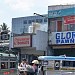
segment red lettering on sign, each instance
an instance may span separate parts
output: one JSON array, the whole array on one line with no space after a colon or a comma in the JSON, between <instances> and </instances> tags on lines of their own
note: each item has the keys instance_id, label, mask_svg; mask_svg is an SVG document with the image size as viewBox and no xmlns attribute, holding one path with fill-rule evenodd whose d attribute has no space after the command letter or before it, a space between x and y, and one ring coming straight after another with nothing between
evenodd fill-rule
<instances>
[{"instance_id":1,"label":"red lettering on sign","mask_svg":"<svg viewBox=\"0 0 75 75\"><path fill-rule=\"evenodd\" d=\"M16 36L18 37L14 37L14 47L19 47L26 46L30 46L30 36L22 36L24 37L20 36Z\"/></svg>"},{"instance_id":2,"label":"red lettering on sign","mask_svg":"<svg viewBox=\"0 0 75 75\"><path fill-rule=\"evenodd\" d=\"M64 19L64 24L66 25L71 24L75 24L75 16L65 16Z\"/></svg>"}]
</instances>

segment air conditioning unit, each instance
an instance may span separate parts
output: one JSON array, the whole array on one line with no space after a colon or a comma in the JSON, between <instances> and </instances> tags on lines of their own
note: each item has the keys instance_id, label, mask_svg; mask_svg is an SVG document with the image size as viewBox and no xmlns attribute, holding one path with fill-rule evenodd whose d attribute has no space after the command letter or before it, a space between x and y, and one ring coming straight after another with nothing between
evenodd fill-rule
<instances>
[{"instance_id":1,"label":"air conditioning unit","mask_svg":"<svg viewBox=\"0 0 75 75\"><path fill-rule=\"evenodd\" d=\"M38 29L39 31L40 29L40 24L38 23L34 23L32 24L33 28L33 32L36 33Z\"/></svg>"}]
</instances>

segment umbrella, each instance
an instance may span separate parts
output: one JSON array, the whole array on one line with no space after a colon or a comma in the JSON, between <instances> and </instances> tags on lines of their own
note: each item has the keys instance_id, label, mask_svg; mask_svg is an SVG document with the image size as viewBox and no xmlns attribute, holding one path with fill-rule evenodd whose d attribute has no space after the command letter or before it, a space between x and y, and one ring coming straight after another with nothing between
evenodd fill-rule
<instances>
[{"instance_id":1,"label":"umbrella","mask_svg":"<svg viewBox=\"0 0 75 75\"><path fill-rule=\"evenodd\" d=\"M33 60L32 63L37 64L39 64L39 61L37 60Z\"/></svg>"}]
</instances>

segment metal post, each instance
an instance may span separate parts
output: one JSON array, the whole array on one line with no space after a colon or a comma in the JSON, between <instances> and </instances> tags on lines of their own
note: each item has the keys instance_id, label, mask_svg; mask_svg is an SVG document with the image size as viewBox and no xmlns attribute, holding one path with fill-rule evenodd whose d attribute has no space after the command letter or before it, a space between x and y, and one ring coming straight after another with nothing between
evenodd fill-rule
<instances>
[{"instance_id":1,"label":"metal post","mask_svg":"<svg viewBox=\"0 0 75 75\"><path fill-rule=\"evenodd\" d=\"M1 59L2 55L0 53L0 70L1 68Z\"/></svg>"},{"instance_id":2,"label":"metal post","mask_svg":"<svg viewBox=\"0 0 75 75\"><path fill-rule=\"evenodd\" d=\"M8 61L8 68L10 71L10 56L7 58L9 58Z\"/></svg>"}]
</instances>

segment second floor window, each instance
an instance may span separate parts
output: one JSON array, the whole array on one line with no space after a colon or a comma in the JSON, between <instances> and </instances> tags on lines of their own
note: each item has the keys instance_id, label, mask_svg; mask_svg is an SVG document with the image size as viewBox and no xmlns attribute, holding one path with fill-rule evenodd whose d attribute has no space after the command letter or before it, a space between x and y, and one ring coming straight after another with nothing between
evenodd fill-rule
<instances>
[{"instance_id":1,"label":"second floor window","mask_svg":"<svg viewBox=\"0 0 75 75\"><path fill-rule=\"evenodd\" d=\"M69 24L71 25L67 25L67 31L75 31L75 24Z\"/></svg>"},{"instance_id":2,"label":"second floor window","mask_svg":"<svg viewBox=\"0 0 75 75\"><path fill-rule=\"evenodd\" d=\"M44 22L47 22L47 18L46 19L45 17Z\"/></svg>"},{"instance_id":3,"label":"second floor window","mask_svg":"<svg viewBox=\"0 0 75 75\"><path fill-rule=\"evenodd\" d=\"M52 32L56 32L56 21L50 21L49 30Z\"/></svg>"},{"instance_id":4,"label":"second floor window","mask_svg":"<svg viewBox=\"0 0 75 75\"><path fill-rule=\"evenodd\" d=\"M37 24L38 23L42 23L43 20L41 19L36 19Z\"/></svg>"},{"instance_id":5,"label":"second floor window","mask_svg":"<svg viewBox=\"0 0 75 75\"><path fill-rule=\"evenodd\" d=\"M31 24L32 22L32 20L29 20L28 23Z\"/></svg>"},{"instance_id":6,"label":"second floor window","mask_svg":"<svg viewBox=\"0 0 75 75\"><path fill-rule=\"evenodd\" d=\"M25 20L24 19L23 24L27 24L27 20Z\"/></svg>"},{"instance_id":7,"label":"second floor window","mask_svg":"<svg viewBox=\"0 0 75 75\"><path fill-rule=\"evenodd\" d=\"M57 32L61 32L62 30L62 21L57 21Z\"/></svg>"}]
</instances>

